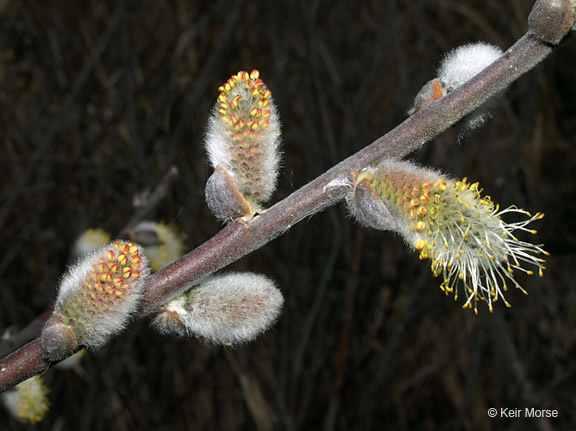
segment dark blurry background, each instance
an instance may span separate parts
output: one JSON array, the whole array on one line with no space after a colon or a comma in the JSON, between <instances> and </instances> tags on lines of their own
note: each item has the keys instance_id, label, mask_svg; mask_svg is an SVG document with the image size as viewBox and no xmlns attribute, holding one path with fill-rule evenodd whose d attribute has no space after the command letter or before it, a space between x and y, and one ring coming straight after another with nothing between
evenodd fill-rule
<instances>
[{"instance_id":1,"label":"dark blurry background","mask_svg":"<svg viewBox=\"0 0 576 431\"><path fill-rule=\"evenodd\" d=\"M278 281L287 301L278 324L254 342L230 351L194 340L161 337L143 320L101 350L82 359L83 372L49 370L46 374L53 408L37 430L405 430L576 429L576 296L572 271L576 266L576 206L573 182L576 123L576 38L572 38L510 88L490 123L459 142L456 127L410 156L422 163L480 183L495 202L547 213L532 241L544 243L550 253L544 278L517 276L530 295L508 291L509 310L500 302L491 316L483 303L478 316L443 295L428 266L394 234L363 229L349 219L343 206L331 208L293 227L288 233L233 265L232 269L262 272ZM459 45L481 39L507 49L525 32L532 0L286 1L163 1L41 2L0 0L0 329L23 327L52 303L74 239L88 226L118 232L132 215L132 195L154 186L172 164L181 172L154 215L177 225L187 236L187 247L194 248L220 229L204 204L204 185L210 173L203 146L204 124L217 96L217 88L236 71L258 69L273 94L282 118L284 161L276 198L280 199L402 122L419 88L432 77L443 53ZM560 418L552 420L488 418L488 407L557 409ZM0 410L2 430L29 429L13 420Z\"/></svg>"}]
</instances>

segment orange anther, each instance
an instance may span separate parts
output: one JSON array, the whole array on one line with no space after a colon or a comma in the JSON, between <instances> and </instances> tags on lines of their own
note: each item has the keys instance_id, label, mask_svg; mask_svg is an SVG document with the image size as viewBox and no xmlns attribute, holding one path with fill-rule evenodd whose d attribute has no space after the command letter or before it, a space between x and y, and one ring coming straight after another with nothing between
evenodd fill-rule
<instances>
[{"instance_id":1,"label":"orange anther","mask_svg":"<svg viewBox=\"0 0 576 431\"><path fill-rule=\"evenodd\" d=\"M127 264L128 260L127 256L124 254L120 254L117 259L120 264L124 266L125 265Z\"/></svg>"},{"instance_id":2,"label":"orange anther","mask_svg":"<svg viewBox=\"0 0 576 431\"><path fill-rule=\"evenodd\" d=\"M112 280L112 275L109 273L105 272L101 274L100 281L105 282L111 282Z\"/></svg>"},{"instance_id":3,"label":"orange anther","mask_svg":"<svg viewBox=\"0 0 576 431\"><path fill-rule=\"evenodd\" d=\"M110 250L108 250L106 254L106 260L110 262L114 261L116 256L115 255L114 251Z\"/></svg>"},{"instance_id":4,"label":"orange anther","mask_svg":"<svg viewBox=\"0 0 576 431\"><path fill-rule=\"evenodd\" d=\"M438 179L434 185L434 189L437 190L445 190L445 189L447 185L446 181L443 179Z\"/></svg>"},{"instance_id":5,"label":"orange anther","mask_svg":"<svg viewBox=\"0 0 576 431\"><path fill-rule=\"evenodd\" d=\"M417 212L418 216L423 217L427 214L427 210L423 207L419 207Z\"/></svg>"},{"instance_id":6,"label":"orange anther","mask_svg":"<svg viewBox=\"0 0 576 431\"><path fill-rule=\"evenodd\" d=\"M255 79L259 78L259 71L255 69L251 71L250 76L251 79Z\"/></svg>"},{"instance_id":7,"label":"orange anther","mask_svg":"<svg viewBox=\"0 0 576 431\"><path fill-rule=\"evenodd\" d=\"M235 108L237 107L241 99L241 97L240 95L236 95L233 100L229 103L230 107L234 109Z\"/></svg>"}]
</instances>

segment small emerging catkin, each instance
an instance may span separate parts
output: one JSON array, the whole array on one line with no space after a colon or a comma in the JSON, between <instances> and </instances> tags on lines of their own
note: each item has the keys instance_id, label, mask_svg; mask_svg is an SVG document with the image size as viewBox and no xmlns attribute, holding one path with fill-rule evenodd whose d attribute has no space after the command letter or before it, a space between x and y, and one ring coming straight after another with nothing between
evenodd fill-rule
<instances>
[{"instance_id":1,"label":"small emerging catkin","mask_svg":"<svg viewBox=\"0 0 576 431\"><path fill-rule=\"evenodd\" d=\"M430 259L433 274L444 278L440 288L447 294L453 292L456 300L458 296L458 286L462 284L466 299L464 307L473 307L477 313L477 301L485 300L492 312L492 303L501 298L509 306L503 295L509 283L526 293L513 276L514 269L533 275L533 270L523 268L524 264L534 266L541 277L545 262L538 255L549 255L541 246L522 241L514 235L515 231L537 233L525 226L544 217L540 212L534 215L513 206L502 210L491 201L490 197L482 195L478 183L468 183L466 179L456 181L435 171L423 168L406 161L388 160L359 174L357 178L357 190L347 200L349 207L360 223L379 228L374 219L383 219L382 226L400 233L409 245L417 250L421 259ZM528 217L523 220L510 223L505 222L501 217L509 214ZM386 207L385 211L374 202L381 201Z\"/></svg>"},{"instance_id":2,"label":"small emerging catkin","mask_svg":"<svg viewBox=\"0 0 576 431\"><path fill-rule=\"evenodd\" d=\"M413 106L407 114L412 115L455 90L474 77L500 57L503 53L501 49L493 45L482 42L478 42L461 46L448 53L441 62L437 72L437 77L425 84L416 96ZM490 118L489 110L498 98L497 93L465 118L465 129L470 130L480 126Z\"/></svg>"},{"instance_id":3,"label":"small emerging catkin","mask_svg":"<svg viewBox=\"0 0 576 431\"><path fill-rule=\"evenodd\" d=\"M251 273L231 273L210 277L197 286L183 293L166 304L163 311L154 319L153 324L161 333L170 334L196 336L213 343L229 345L251 341L271 326L277 318L283 305L283 296L271 280L264 276Z\"/></svg>"},{"instance_id":4,"label":"small emerging catkin","mask_svg":"<svg viewBox=\"0 0 576 431\"><path fill-rule=\"evenodd\" d=\"M206 190L207 203L215 215L221 219L252 215L259 210L259 205L270 198L275 188L280 162L280 127L279 116L272 99L271 92L260 78L257 69L251 72L241 71L231 77L225 84L220 87L217 102L209 119L206 137L206 147L211 165L217 170L219 166L224 172L216 170L215 175L219 178L212 178ZM233 179L232 185L226 178L227 174Z\"/></svg>"},{"instance_id":5,"label":"small emerging catkin","mask_svg":"<svg viewBox=\"0 0 576 431\"><path fill-rule=\"evenodd\" d=\"M70 267L62 279L53 313L42 331L41 342L44 356L49 360L57 361L67 357L81 346L97 348L103 345L114 335L122 330L138 306L150 269L142 248L134 243L117 240L104 247L86 256Z\"/></svg>"}]
</instances>

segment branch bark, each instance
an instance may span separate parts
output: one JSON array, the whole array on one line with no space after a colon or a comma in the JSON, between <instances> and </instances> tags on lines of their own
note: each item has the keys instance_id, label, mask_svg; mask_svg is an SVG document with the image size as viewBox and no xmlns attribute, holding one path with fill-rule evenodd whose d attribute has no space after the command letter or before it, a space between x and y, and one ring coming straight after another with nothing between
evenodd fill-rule
<instances>
[{"instance_id":1,"label":"branch bark","mask_svg":"<svg viewBox=\"0 0 576 431\"><path fill-rule=\"evenodd\" d=\"M195 282L253 251L286 232L291 226L325 208L343 200L350 189L355 172L376 163L384 158L399 158L419 148L451 126L542 61L553 49L547 37L530 30L497 61L471 80L446 97L442 98L409 118L394 129L357 153L351 156L248 222L231 222L212 238L179 260L159 271L151 277L141 308L141 317L156 312L160 306ZM35 340L0 361L0 393L35 374L43 372L51 365L42 358L39 340ZM536 4L541 6L549 0L539 0ZM572 10L569 0L561 1ZM531 26L539 18L532 17Z\"/></svg>"}]
</instances>

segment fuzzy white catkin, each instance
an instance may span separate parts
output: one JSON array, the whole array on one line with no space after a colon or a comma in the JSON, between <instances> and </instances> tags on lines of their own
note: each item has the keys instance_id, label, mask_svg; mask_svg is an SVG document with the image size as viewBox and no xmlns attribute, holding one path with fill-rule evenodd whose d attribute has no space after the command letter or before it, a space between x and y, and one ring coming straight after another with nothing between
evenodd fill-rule
<instances>
[{"instance_id":1,"label":"fuzzy white catkin","mask_svg":"<svg viewBox=\"0 0 576 431\"><path fill-rule=\"evenodd\" d=\"M478 42L461 46L453 50L445 56L438 70L438 76L444 88L445 94L448 94L471 79L499 58L503 53L501 49L493 45L483 42ZM493 108L497 101L501 93L497 93L467 116L465 120L464 134L483 125L486 121L492 117L489 110Z\"/></svg>"},{"instance_id":2,"label":"fuzzy white catkin","mask_svg":"<svg viewBox=\"0 0 576 431\"><path fill-rule=\"evenodd\" d=\"M271 326L278 317L284 301L281 293L270 279L264 276L251 273L229 273L227 274L210 277L198 286L182 294L166 304L165 310L156 317L153 324L161 333L170 334L196 336L217 344L235 344L251 341Z\"/></svg>"},{"instance_id":3,"label":"fuzzy white catkin","mask_svg":"<svg viewBox=\"0 0 576 431\"><path fill-rule=\"evenodd\" d=\"M438 76L445 86L448 93L465 83L491 64L503 54L502 50L496 46L483 42L478 42L461 46L448 53L443 60L438 70Z\"/></svg>"},{"instance_id":4,"label":"fuzzy white catkin","mask_svg":"<svg viewBox=\"0 0 576 431\"><path fill-rule=\"evenodd\" d=\"M72 328L80 345L97 348L106 343L111 336L121 331L138 307L146 280L150 272L149 265L142 248L133 243L117 240L82 258L68 270L62 279L54 309L55 314L62 316L62 323Z\"/></svg>"}]
</instances>

